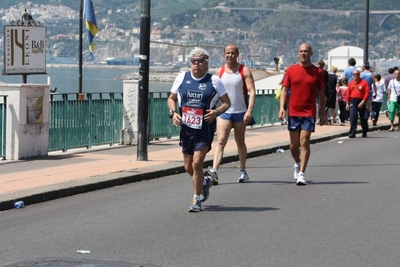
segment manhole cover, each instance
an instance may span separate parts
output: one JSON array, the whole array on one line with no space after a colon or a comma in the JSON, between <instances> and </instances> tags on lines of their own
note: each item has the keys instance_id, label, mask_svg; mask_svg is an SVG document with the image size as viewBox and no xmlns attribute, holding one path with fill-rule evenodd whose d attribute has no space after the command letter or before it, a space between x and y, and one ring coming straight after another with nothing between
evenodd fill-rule
<instances>
[{"instance_id":1,"label":"manhole cover","mask_svg":"<svg viewBox=\"0 0 400 267\"><path fill-rule=\"evenodd\" d=\"M146 264L133 263L121 262L101 261L93 260L81 260L61 259L57 259L51 258L53 259L46 259L36 260L24 261L10 264L3 267L161 267L160 265Z\"/></svg>"}]
</instances>

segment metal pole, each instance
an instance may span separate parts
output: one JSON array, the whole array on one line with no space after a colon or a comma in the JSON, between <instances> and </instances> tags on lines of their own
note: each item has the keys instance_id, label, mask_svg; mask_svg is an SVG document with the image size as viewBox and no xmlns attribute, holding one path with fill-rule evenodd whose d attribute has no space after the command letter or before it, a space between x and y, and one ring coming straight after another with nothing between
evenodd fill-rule
<instances>
[{"instance_id":1,"label":"metal pole","mask_svg":"<svg viewBox=\"0 0 400 267\"><path fill-rule=\"evenodd\" d=\"M82 92L82 46L83 48L82 44L83 40L82 41L83 29L83 0L80 0L80 7L79 12L80 16L79 23L79 66L78 85L78 93L81 94Z\"/></svg>"},{"instance_id":2,"label":"metal pole","mask_svg":"<svg viewBox=\"0 0 400 267\"><path fill-rule=\"evenodd\" d=\"M148 161L148 156L147 147L149 139L148 126L148 112L149 90L149 61L150 39L150 0L142 0L141 14L140 37L140 49L139 72L138 114L138 135L137 156L137 160L142 161Z\"/></svg>"},{"instance_id":3,"label":"metal pole","mask_svg":"<svg viewBox=\"0 0 400 267\"><path fill-rule=\"evenodd\" d=\"M364 62L367 62L368 60L368 54L369 36L369 0L365 0L365 13L364 32L364 52L363 59L364 57Z\"/></svg>"}]
</instances>

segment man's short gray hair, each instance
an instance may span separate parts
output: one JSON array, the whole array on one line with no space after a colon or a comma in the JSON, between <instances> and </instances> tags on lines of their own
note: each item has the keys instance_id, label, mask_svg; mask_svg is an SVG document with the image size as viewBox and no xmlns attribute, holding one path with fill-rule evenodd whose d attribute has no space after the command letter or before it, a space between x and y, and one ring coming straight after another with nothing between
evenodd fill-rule
<instances>
[{"instance_id":1,"label":"man's short gray hair","mask_svg":"<svg viewBox=\"0 0 400 267\"><path fill-rule=\"evenodd\" d=\"M193 58L203 58L207 60L208 61L209 56L208 52L205 49L197 47L193 49L190 53L190 57Z\"/></svg>"}]
</instances>

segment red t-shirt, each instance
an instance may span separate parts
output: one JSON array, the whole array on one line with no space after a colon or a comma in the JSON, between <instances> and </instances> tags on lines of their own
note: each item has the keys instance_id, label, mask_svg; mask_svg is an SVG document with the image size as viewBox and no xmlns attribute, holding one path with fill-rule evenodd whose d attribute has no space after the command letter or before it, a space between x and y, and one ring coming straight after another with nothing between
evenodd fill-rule
<instances>
[{"instance_id":1,"label":"red t-shirt","mask_svg":"<svg viewBox=\"0 0 400 267\"><path fill-rule=\"evenodd\" d=\"M366 103L369 98L370 91L368 83L366 80L361 79L358 83L357 83L354 78L349 84L348 89L346 93L346 102L350 102L350 98L357 99L361 99L365 101Z\"/></svg>"},{"instance_id":2,"label":"red t-shirt","mask_svg":"<svg viewBox=\"0 0 400 267\"><path fill-rule=\"evenodd\" d=\"M316 117L316 93L318 89L322 94L325 88L324 83L323 70L313 65L306 67L297 64L291 66L288 68L282 85L290 89L289 114L292 117Z\"/></svg>"}]
</instances>

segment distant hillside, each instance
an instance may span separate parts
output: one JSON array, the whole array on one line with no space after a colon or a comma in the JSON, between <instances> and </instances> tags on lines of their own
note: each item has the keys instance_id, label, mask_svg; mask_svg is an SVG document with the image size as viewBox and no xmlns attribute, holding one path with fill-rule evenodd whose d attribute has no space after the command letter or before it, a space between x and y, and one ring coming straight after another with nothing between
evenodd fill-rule
<instances>
[{"instance_id":1,"label":"distant hillside","mask_svg":"<svg viewBox=\"0 0 400 267\"><path fill-rule=\"evenodd\" d=\"M287 0L232 0L228 1L210 0L199 0L195 1L183 0L151 0L152 10L156 16L163 14L166 15L175 14L187 10L195 10L201 7L215 7L221 3L225 3L225 6L234 7L265 7L274 8L285 4L292 5L296 3L311 8L337 9L340 10L351 10L364 9L364 5L365 1L359 0L350 0L346 1L332 0L328 1L324 0L299 0L295 1ZM91 0L97 9L101 9L104 12L109 9L128 9L141 6L142 0ZM398 4L398 0L370 0L370 8L373 10L390 10L395 9ZM45 4L64 5L79 10L79 0L35 0L33 4ZM16 2L15 0L2 0L0 3L0 8L8 8L14 5L21 3L21 1Z\"/></svg>"},{"instance_id":2,"label":"distant hillside","mask_svg":"<svg viewBox=\"0 0 400 267\"><path fill-rule=\"evenodd\" d=\"M167 39L187 44L192 44L196 43L221 46L231 41L240 45L242 53L253 57L257 57L262 61L268 61L277 56L283 56L288 63L297 60L296 49L301 42L307 42L311 43L318 58L326 58L328 50L341 45L350 45L364 47L364 11L365 0L350 0L346 1L332 0L300 0L296 1L284 0L231 0L223 2L218 0L151 0L151 16L152 24L160 33L160 39ZM140 26L141 0L93 0L97 21L100 30L111 27L127 31ZM389 16L383 25L379 26L376 20L370 19L370 27L369 44L371 48L371 55L377 57L392 57L398 54L398 44L400 40L398 32L400 21L397 16ZM78 18L67 21L45 22L48 29L49 36L59 34L78 34ZM101 47L117 51L127 50L130 43L129 37L138 38L139 34L132 34L123 39L124 33L120 32L118 37L123 40L111 44L107 41L102 43L97 40L96 44L99 52ZM370 10L390 10L397 9L399 0L370 0ZM241 14L214 8L221 5L230 8L239 7L260 9L265 8L280 10L278 12L269 12L261 17L257 12L248 11ZM36 5L46 4L55 5L64 5L79 11L79 0L36 0L31 4ZM67 48L62 51L66 54L74 55L76 48L75 42L71 41ZM6 9L15 4L15 0L0 0L0 8ZM326 9L332 11L327 13L300 12L299 9ZM335 10L347 11L358 10L362 12L344 14ZM167 57L165 52L159 53L168 58L173 54L170 50Z\"/></svg>"}]
</instances>

